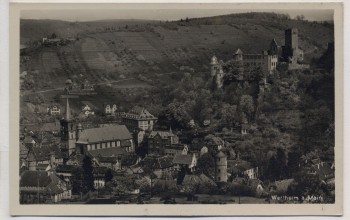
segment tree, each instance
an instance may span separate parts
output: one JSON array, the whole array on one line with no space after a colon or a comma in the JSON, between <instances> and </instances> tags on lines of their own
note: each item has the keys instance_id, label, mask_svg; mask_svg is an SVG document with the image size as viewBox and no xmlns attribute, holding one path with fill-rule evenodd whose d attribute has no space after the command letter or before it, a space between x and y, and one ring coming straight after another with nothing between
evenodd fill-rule
<instances>
[{"instance_id":1,"label":"tree","mask_svg":"<svg viewBox=\"0 0 350 220\"><path fill-rule=\"evenodd\" d=\"M254 104L252 96L248 95L242 95L240 99L239 107L241 111L241 112L245 114L248 121L248 123L250 123L252 119L252 114L254 111Z\"/></svg>"},{"instance_id":2,"label":"tree","mask_svg":"<svg viewBox=\"0 0 350 220\"><path fill-rule=\"evenodd\" d=\"M89 156L85 156L83 160L83 187L82 189L84 193L86 193L90 191L94 191L94 181L93 170L92 161L90 157Z\"/></svg>"},{"instance_id":3,"label":"tree","mask_svg":"<svg viewBox=\"0 0 350 220\"><path fill-rule=\"evenodd\" d=\"M197 165L198 171L199 171L206 175L210 177L214 176L215 160L215 159L211 154L207 153L204 153L197 161Z\"/></svg>"},{"instance_id":4,"label":"tree","mask_svg":"<svg viewBox=\"0 0 350 220\"><path fill-rule=\"evenodd\" d=\"M286 175L287 168L286 165L287 164L286 157L284 150L282 148L278 148L276 154L276 172L277 170L276 174L278 179L283 179Z\"/></svg>"},{"instance_id":5,"label":"tree","mask_svg":"<svg viewBox=\"0 0 350 220\"><path fill-rule=\"evenodd\" d=\"M236 105L232 105L226 104L228 105L224 105L221 110L221 119L224 125L225 124L229 126L229 128L235 127L234 126L237 120L237 107Z\"/></svg>"},{"instance_id":6,"label":"tree","mask_svg":"<svg viewBox=\"0 0 350 220\"><path fill-rule=\"evenodd\" d=\"M52 33L51 38L54 39L58 36L54 33Z\"/></svg>"},{"instance_id":7,"label":"tree","mask_svg":"<svg viewBox=\"0 0 350 220\"><path fill-rule=\"evenodd\" d=\"M113 173L111 169L109 168L108 168L105 174L105 181L106 183L112 181L113 177Z\"/></svg>"},{"instance_id":8,"label":"tree","mask_svg":"<svg viewBox=\"0 0 350 220\"><path fill-rule=\"evenodd\" d=\"M77 194L81 192L82 192L83 178L83 169L81 167L77 167L73 169L72 174L72 193Z\"/></svg>"}]
</instances>

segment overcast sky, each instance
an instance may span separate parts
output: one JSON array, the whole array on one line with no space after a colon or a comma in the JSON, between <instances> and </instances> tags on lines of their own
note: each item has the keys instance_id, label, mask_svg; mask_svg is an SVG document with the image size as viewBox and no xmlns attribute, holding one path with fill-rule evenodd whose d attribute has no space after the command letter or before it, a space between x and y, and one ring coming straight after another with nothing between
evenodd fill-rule
<instances>
[{"instance_id":1,"label":"overcast sky","mask_svg":"<svg viewBox=\"0 0 350 220\"><path fill-rule=\"evenodd\" d=\"M158 20L177 20L188 17L189 18L203 17L221 15L234 13L255 12L272 12L288 14L293 18L298 15L303 14L307 20L315 21L333 20L333 10L271 10L267 9L263 10L251 9L243 9L215 8L210 9L206 8L186 9L154 9L145 7L145 8L102 10L31 10L21 11L21 18L26 19L50 19L70 21L89 21L111 19L135 19Z\"/></svg>"}]
</instances>

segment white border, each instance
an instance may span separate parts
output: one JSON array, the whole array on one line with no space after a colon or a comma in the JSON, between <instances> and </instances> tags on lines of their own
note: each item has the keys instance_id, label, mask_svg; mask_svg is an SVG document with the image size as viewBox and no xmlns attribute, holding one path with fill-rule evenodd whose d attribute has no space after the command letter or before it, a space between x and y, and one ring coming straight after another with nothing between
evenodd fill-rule
<instances>
[{"instance_id":1,"label":"white border","mask_svg":"<svg viewBox=\"0 0 350 220\"><path fill-rule=\"evenodd\" d=\"M9 96L8 75L9 70L8 61L8 44L9 46L8 37L8 6L7 2L1 1L0 7L1 9L0 16L0 58L0 72L1 76L0 85L0 96L1 94L0 104L1 108L0 115L1 122L0 123L0 163L1 174L0 172L1 188L0 200L1 206L0 208L3 215L1 219L13 219L7 215L9 215L9 201L8 194L9 190L8 178L9 180L8 163L9 136L8 123L8 105L9 101L8 96ZM349 92L349 62L345 62L344 71L344 112L349 112L347 111L350 107ZM347 186L350 186L349 176L344 168L343 174L344 176L344 215L338 219L345 219L349 218L349 212L347 211L349 206L349 191ZM344 113L344 136L345 140L344 145L344 154L347 158L344 158L344 167L348 167L350 164L347 159L348 159L349 151L346 145L350 143L350 138L348 138L346 134L348 134L350 130L350 124L348 116ZM350 39L349 32L349 25L350 17L348 12L349 10L349 5L346 1L344 4L344 39ZM344 45L345 50L344 57L345 61L350 60L349 54L350 52L349 44L345 40ZM316 217L300 217L303 219L319 219ZM34 2L34 1L20 0L15 1L18 2ZM285 217L282 219L294 219L299 217ZM254 219L249 217L245 217L243 218L235 218L238 219ZM74 1L75 2L97 2L95 1L88 1ZM68 2L72 3L73 1L56 1L54 2ZM310 2L327 2L325 1L307 1ZM37 217L25 218L28 219L38 219ZM336 217L328 217L325 219L332 219ZM35 1L36 2L49 2L43 0L41 1ZM203 2L215 2L213 1L200 1ZM165 2L163 1L151 1L154 2ZM270 2L281 2L279 1L267 1ZM103 0L103 2L113 2L109 1ZM49 219L60 219L55 217ZM247 2L257 2L255 1L244 1ZM299 1L288 1L291 2L301 2ZM231 1L221 1L224 2L233 2ZM179 3L184 1L175 1ZM190 1L194 3L199 1ZM82 220L87 218L78 218ZM231 218L222 218L226 220ZM123 3L128 1L122 0ZM149 1L141 1L144 2L151 2Z\"/></svg>"}]
</instances>

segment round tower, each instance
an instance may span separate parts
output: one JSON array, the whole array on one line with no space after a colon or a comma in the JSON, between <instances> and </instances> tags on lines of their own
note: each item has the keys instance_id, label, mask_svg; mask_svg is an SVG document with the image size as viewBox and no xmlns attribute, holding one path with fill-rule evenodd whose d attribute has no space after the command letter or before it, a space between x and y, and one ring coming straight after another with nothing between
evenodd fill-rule
<instances>
[{"instance_id":1,"label":"round tower","mask_svg":"<svg viewBox=\"0 0 350 220\"><path fill-rule=\"evenodd\" d=\"M227 182L227 158L226 154L221 151L218 151L220 152L216 155L215 162L216 162L215 165L216 165L215 170L215 178L216 182Z\"/></svg>"}]
</instances>

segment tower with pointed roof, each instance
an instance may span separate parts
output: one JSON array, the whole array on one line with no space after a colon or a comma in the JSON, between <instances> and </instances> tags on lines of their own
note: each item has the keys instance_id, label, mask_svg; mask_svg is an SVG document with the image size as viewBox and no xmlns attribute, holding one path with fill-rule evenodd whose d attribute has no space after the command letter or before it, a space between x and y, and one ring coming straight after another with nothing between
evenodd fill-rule
<instances>
[{"instance_id":1,"label":"tower with pointed roof","mask_svg":"<svg viewBox=\"0 0 350 220\"><path fill-rule=\"evenodd\" d=\"M61 97L66 100L65 101L65 112L64 117L60 120L61 128L61 149L64 155L64 158L68 159L69 155L73 152L75 148L76 136L76 131L74 128L74 122L72 121L71 108L70 110L69 99L72 98L76 98L69 95L65 95Z\"/></svg>"}]
</instances>

